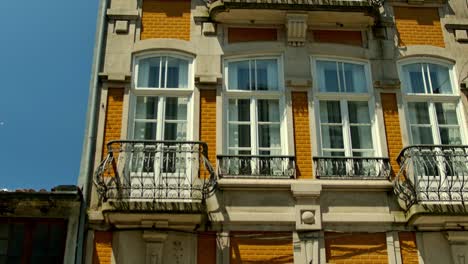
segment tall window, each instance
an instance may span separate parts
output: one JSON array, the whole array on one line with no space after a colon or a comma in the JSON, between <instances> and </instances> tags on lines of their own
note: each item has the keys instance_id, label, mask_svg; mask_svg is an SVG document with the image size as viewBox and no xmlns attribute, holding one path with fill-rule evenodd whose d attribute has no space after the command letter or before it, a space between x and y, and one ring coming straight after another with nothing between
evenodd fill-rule
<instances>
[{"instance_id":1,"label":"tall window","mask_svg":"<svg viewBox=\"0 0 468 264\"><path fill-rule=\"evenodd\" d=\"M239 155L278 155L282 153L281 126L281 122L283 114L282 99L280 92L278 63L278 59L274 58L258 58L254 59L227 62L227 67L228 81L226 87L225 97L227 107L225 115L227 119L227 148L228 154Z\"/></svg>"},{"instance_id":2,"label":"tall window","mask_svg":"<svg viewBox=\"0 0 468 264\"><path fill-rule=\"evenodd\" d=\"M373 98L369 92L370 80L368 65L364 63L360 63L344 61L337 61L325 59L314 59L316 85L315 92L315 104L318 108L316 112L319 121L318 132L321 155L326 156L345 157L374 157L378 155L376 145L376 136L373 132L373 125L375 121L373 105Z\"/></svg>"},{"instance_id":3,"label":"tall window","mask_svg":"<svg viewBox=\"0 0 468 264\"><path fill-rule=\"evenodd\" d=\"M191 59L182 56L170 55L143 57L135 59L135 74L134 86L132 90L129 132L131 138L135 140L142 140L165 141L164 144L143 143L135 145L135 149L128 158L132 177L132 186L142 186L154 184L153 179L158 179L160 175L183 178L191 168L187 163L187 156L180 144L170 143L168 141L184 141L191 140L192 136L191 122L193 89L188 79L191 73ZM139 193L140 196L153 196L155 193ZM147 176L149 180L137 177L140 176Z\"/></svg>"},{"instance_id":4,"label":"tall window","mask_svg":"<svg viewBox=\"0 0 468 264\"><path fill-rule=\"evenodd\" d=\"M137 60L135 69L137 73L135 83L135 89L133 89L132 110L131 116L132 124L131 134L134 139L143 140L173 140L182 141L186 140L190 137L189 132L188 125L190 125L188 121L191 108L192 89L188 82L189 78L191 63L190 59L183 57L171 55L172 56L159 56L145 57Z\"/></svg>"},{"instance_id":5,"label":"tall window","mask_svg":"<svg viewBox=\"0 0 468 264\"><path fill-rule=\"evenodd\" d=\"M407 108L407 114L408 126L411 144L448 144L452 145L463 144L461 123L460 98L458 94L453 88L452 66L436 61L410 61L412 62L402 64L400 68L403 86L404 96Z\"/></svg>"}]
</instances>

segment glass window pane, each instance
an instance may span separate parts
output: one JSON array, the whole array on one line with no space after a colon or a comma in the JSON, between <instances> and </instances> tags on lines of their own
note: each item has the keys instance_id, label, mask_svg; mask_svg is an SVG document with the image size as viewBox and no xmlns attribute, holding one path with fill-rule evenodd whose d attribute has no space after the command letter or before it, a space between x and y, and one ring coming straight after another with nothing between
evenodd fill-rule
<instances>
[{"instance_id":1,"label":"glass window pane","mask_svg":"<svg viewBox=\"0 0 468 264\"><path fill-rule=\"evenodd\" d=\"M156 123L144 122L137 121L135 122L134 135L134 139L137 140L152 140L156 139L156 129L157 125Z\"/></svg>"},{"instance_id":2,"label":"glass window pane","mask_svg":"<svg viewBox=\"0 0 468 264\"><path fill-rule=\"evenodd\" d=\"M0 223L0 239L8 239L9 233L9 225L5 223Z\"/></svg>"},{"instance_id":3,"label":"glass window pane","mask_svg":"<svg viewBox=\"0 0 468 264\"><path fill-rule=\"evenodd\" d=\"M427 103L423 102L416 102L412 103L408 103L409 111L410 123L413 124L430 124L430 121L428 107Z\"/></svg>"},{"instance_id":4,"label":"glass window pane","mask_svg":"<svg viewBox=\"0 0 468 264\"><path fill-rule=\"evenodd\" d=\"M358 151L360 152L353 151L353 154L352 152L353 157L374 157L374 152L372 151Z\"/></svg>"},{"instance_id":5,"label":"glass window pane","mask_svg":"<svg viewBox=\"0 0 468 264\"><path fill-rule=\"evenodd\" d=\"M237 99L239 100L234 99L230 99L229 102L229 111L228 109L229 115L229 121L250 121L250 99Z\"/></svg>"},{"instance_id":6,"label":"glass window pane","mask_svg":"<svg viewBox=\"0 0 468 264\"><path fill-rule=\"evenodd\" d=\"M8 255L7 254L8 250L8 240L6 239L0 239L0 256Z\"/></svg>"},{"instance_id":7,"label":"glass window pane","mask_svg":"<svg viewBox=\"0 0 468 264\"><path fill-rule=\"evenodd\" d=\"M371 124L370 117L368 103L368 102L361 101L357 101L355 102L348 102L348 107L350 123L354 124L359 123Z\"/></svg>"},{"instance_id":8,"label":"glass window pane","mask_svg":"<svg viewBox=\"0 0 468 264\"><path fill-rule=\"evenodd\" d=\"M182 59L170 57L167 57L167 81L166 88L188 88L188 61Z\"/></svg>"},{"instance_id":9,"label":"glass window pane","mask_svg":"<svg viewBox=\"0 0 468 264\"><path fill-rule=\"evenodd\" d=\"M188 99L186 98L169 97L167 98L166 99L165 119L167 120L187 120L187 107Z\"/></svg>"},{"instance_id":10,"label":"glass window pane","mask_svg":"<svg viewBox=\"0 0 468 264\"><path fill-rule=\"evenodd\" d=\"M341 124L342 122L340 106L340 102L338 101L320 101L320 122L323 123L337 123Z\"/></svg>"},{"instance_id":11,"label":"glass window pane","mask_svg":"<svg viewBox=\"0 0 468 264\"><path fill-rule=\"evenodd\" d=\"M413 144L433 144L433 139L431 127L418 127L412 126L414 127L411 127L412 138Z\"/></svg>"},{"instance_id":12,"label":"glass window pane","mask_svg":"<svg viewBox=\"0 0 468 264\"><path fill-rule=\"evenodd\" d=\"M240 61L238 62L230 62L228 65L228 89L231 90L250 90L251 85L250 70L250 61Z\"/></svg>"},{"instance_id":13,"label":"glass window pane","mask_svg":"<svg viewBox=\"0 0 468 264\"><path fill-rule=\"evenodd\" d=\"M457 145L461 145L462 144L461 139L460 132L458 127L455 128L439 127L439 131L442 145L443 144Z\"/></svg>"},{"instance_id":14,"label":"glass window pane","mask_svg":"<svg viewBox=\"0 0 468 264\"><path fill-rule=\"evenodd\" d=\"M405 87L406 87L408 93L425 93L424 83L422 71L422 64L418 63L414 63L416 64L412 64L406 65L402 67L404 76Z\"/></svg>"},{"instance_id":15,"label":"glass window pane","mask_svg":"<svg viewBox=\"0 0 468 264\"><path fill-rule=\"evenodd\" d=\"M434 64L428 64L430 77L432 88L432 92L435 94L451 94L452 92L451 83L449 75L449 69L446 67L440 65Z\"/></svg>"},{"instance_id":16,"label":"glass window pane","mask_svg":"<svg viewBox=\"0 0 468 264\"><path fill-rule=\"evenodd\" d=\"M246 125L230 124L228 134L229 132L229 147L251 147L251 139L250 141L251 136L250 125Z\"/></svg>"},{"instance_id":17,"label":"glass window pane","mask_svg":"<svg viewBox=\"0 0 468 264\"><path fill-rule=\"evenodd\" d=\"M364 65L347 63L344 63L344 72L345 78L346 92L366 93L368 91L367 86L366 78L365 74Z\"/></svg>"},{"instance_id":18,"label":"glass window pane","mask_svg":"<svg viewBox=\"0 0 468 264\"><path fill-rule=\"evenodd\" d=\"M279 112L279 101L277 100L259 100L257 101L258 105L258 121L261 122L278 122L280 121Z\"/></svg>"},{"instance_id":19,"label":"glass window pane","mask_svg":"<svg viewBox=\"0 0 468 264\"><path fill-rule=\"evenodd\" d=\"M137 86L139 87L156 88L160 88L159 81L160 83L160 69L161 57L155 57L153 58L148 58L140 60L138 64L138 77Z\"/></svg>"},{"instance_id":20,"label":"glass window pane","mask_svg":"<svg viewBox=\"0 0 468 264\"><path fill-rule=\"evenodd\" d=\"M270 125L258 125L259 132L259 147L262 148L279 148L281 147L280 126L279 124L272 124Z\"/></svg>"},{"instance_id":21,"label":"glass window pane","mask_svg":"<svg viewBox=\"0 0 468 264\"><path fill-rule=\"evenodd\" d=\"M182 141L186 140L186 133L187 129L186 122L179 123L170 123L166 122L165 124L164 133L164 140L173 140Z\"/></svg>"},{"instance_id":22,"label":"glass window pane","mask_svg":"<svg viewBox=\"0 0 468 264\"><path fill-rule=\"evenodd\" d=\"M336 157L344 157L345 155L345 153L344 152L328 151L323 151L323 156Z\"/></svg>"},{"instance_id":23,"label":"glass window pane","mask_svg":"<svg viewBox=\"0 0 468 264\"><path fill-rule=\"evenodd\" d=\"M351 126L350 128L351 132L351 136L352 146L353 149L372 149L373 147L372 138L371 127L369 126Z\"/></svg>"},{"instance_id":24,"label":"glass window pane","mask_svg":"<svg viewBox=\"0 0 468 264\"><path fill-rule=\"evenodd\" d=\"M25 233L25 228L24 224L12 224L11 227L11 231L9 241L8 251L9 261L11 256L21 256L23 252L24 237Z\"/></svg>"},{"instance_id":25,"label":"glass window pane","mask_svg":"<svg viewBox=\"0 0 468 264\"><path fill-rule=\"evenodd\" d=\"M339 92L339 84L337 69L337 64L336 62L326 61L317 61L317 76L319 91L324 92Z\"/></svg>"},{"instance_id":26,"label":"glass window pane","mask_svg":"<svg viewBox=\"0 0 468 264\"><path fill-rule=\"evenodd\" d=\"M135 116L136 119L157 119L157 113L158 97L137 97Z\"/></svg>"},{"instance_id":27,"label":"glass window pane","mask_svg":"<svg viewBox=\"0 0 468 264\"><path fill-rule=\"evenodd\" d=\"M57 224L50 224L49 227L49 256L56 256L61 257L63 253L62 251L66 236L66 234L65 225Z\"/></svg>"},{"instance_id":28,"label":"glass window pane","mask_svg":"<svg viewBox=\"0 0 468 264\"><path fill-rule=\"evenodd\" d=\"M456 104L450 103L437 103L433 104L435 105L437 116L438 124L449 125L458 125L458 122L456 110Z\"/></svg>"},{"instance_id":29,"label":"glass window pane","mask_svg":"<svg viewBox=\"0 0 468 264\"><path fill-rule=\"evenodd\" d=\"M32 238L32 256L36 257L37 256L47 256L48 243L44 243L49 240L48 239L48 224L40 223L38 223L35 227L33 231Z\"/></svg>"},{"instance_id":30,"label":"glass window pane","mask_svg":"<svg viewBox=\"0 0 468 264\"><path fill-rule=\"evenodd\" d=\"M322 136L322 147L325 148L335 148L340 149L344 148L343 137L342 127L340 126L331 126L323 125L321 126Z\"/></svg>"},{"instance_id":31,"label":"glass window pane","mask_svg":"<svg viewBox=\"0 0 468 264\"><path fill-rule=\"evenodd\" d=\"M278 68L276 59L266 59L264 60L256 60L256 90L278 90Z\"/></svg>"}]
</instances>

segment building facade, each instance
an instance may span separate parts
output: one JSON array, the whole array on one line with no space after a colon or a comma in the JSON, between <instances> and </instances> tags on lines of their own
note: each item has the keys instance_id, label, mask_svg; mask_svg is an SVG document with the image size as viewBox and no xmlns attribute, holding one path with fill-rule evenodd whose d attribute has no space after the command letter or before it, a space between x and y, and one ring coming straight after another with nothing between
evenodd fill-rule
<instances>
[{"instance_id":1,"label":"building facade","mask_svg":"<svg viewBox=\"0 0 468 264\"><path fill-rule=\"evenodd\" d=\"M80 191L76 186L64 185L55 186L51 191L41 190L37 191L26 189L22 189L14 191L0 190L0 263L77 263L77 245L80 221L80 215L82 196Z\"/></svg>"},{"instance_id":2,"label":"building facade","mask_svg":"<svg viewBox=\"0 0 468 264\"><path fill-rule=\"evenodd\" d=\"M291 0L101 0L88 119L80 182L84 187L88 221L84 247L85 263L391 263L468 263L468 212L464 202L468 195L468 36L468 6L465 0L361 0L349 1Z\"/></svg>"}]
</instances>

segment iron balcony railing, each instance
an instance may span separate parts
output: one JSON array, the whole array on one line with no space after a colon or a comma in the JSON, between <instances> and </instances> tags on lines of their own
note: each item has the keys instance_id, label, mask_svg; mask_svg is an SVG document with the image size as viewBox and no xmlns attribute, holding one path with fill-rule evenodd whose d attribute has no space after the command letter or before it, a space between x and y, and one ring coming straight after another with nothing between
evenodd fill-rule
<instances>
[{"instance_id":1,"label":"iron balcony railing","mask_svg":"<svg viewBox=\"0 0 468 264\"><path fill-rule=\"evenodd\" d=\"M390 163L388 158L370 157L314 157L313 160L315 176L320 179L346 179L350 180L363 179L378 180L387 179L390 177L391 169Z\"/></svg>"},{"instance_id":2,"label":"iron balcony railing","mask_svg":"<svg viewBox=\"0 0 468 264\"><path fill-rule=\"evenodd\" d=\"M466 212L465 204L468 200L468 146L456 145L416 145L404 148L401 152L397 160L400 166L400 170L394 181L394 191L398 198L401 206L404 210L409 210L413 205L418 204L422 205L426 210L434 212Z\"/></svg>"},{"instance_id":3,"label":"iron balcony railing","mask_svg":"<svg viewBox=\"0 0 468 264\"><path fill-rule=\"evenodd\" d=\"M280 156L258 155L217 155L218 165L218 176L226 178L281 178L286 179L295 178L296 169L295 166L295 156Z\"/></svg>"},{"instance_id":4,"label":"iron balcony railing","mask_svg":"<svg viewBox=\"0 0 468 264\"><path fill-rule=\"evenodd\" d=\"M383 4L383 0L204 0L208 6L215 4L229 4L230 7L243 7L245 8L249 7L254 8L273 8L275 7L285 9L297 9L301 10L316 6L335 6L335 5L352 7L355 6L380 6Z\"/></svg>"},{"instance_id":5,"label":"iron balcony railing","mask_svg":"<svg viewBox=\"0 0 468 264\"><path fill-rule=\"evenodd\" d=\"M98 193L103 201L111 200L124 201L138 201L154 203L169 202L202 202L210 192L214 190L216 183L215 171L207 158L207 145L203 142L160 141L122 140L110 141L107 145L107 156L100 164L95 174L95 183Z\"/></svg>"}]
</instances>

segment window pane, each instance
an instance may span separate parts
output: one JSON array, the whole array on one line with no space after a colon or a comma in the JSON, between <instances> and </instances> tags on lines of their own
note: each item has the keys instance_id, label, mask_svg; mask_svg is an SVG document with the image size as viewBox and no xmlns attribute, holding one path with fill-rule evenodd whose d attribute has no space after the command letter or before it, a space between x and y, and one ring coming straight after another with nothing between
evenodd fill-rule
<instances>
[{"instance_id":1,"label":"window pane","mask_svg":"<svg viewBox=\"0 0 468 264\"><path fill-rule=\"evenodd\" d=\"M135 122L134 135L134 139L137 140L152 140L156 139L156 129L157 125L156 123L144 122L137 121Z\"/></svg>"},{"instance_id":2,"label":"window pane","mask_svg":"<svg viewBox=\"0 0 468 264\"><path fill-rule=\"evenodd\" d=\"M188 61L182 59L170 57L167 57L167 82L166 87L169 88L188 88Z\"/></svg>"},{"instance_id":3,"label":"window pane","mask_svg":"<svg viewBox=\"0 0 468 264\"><path fill-rule=\"evenodd\" d=\"M337 69L337 64L336 62L324 61L317 61L317 76L319 91L324 92L339 92L339 83Z\"/></svg>"},{"instance_id":4,"label":"window pane","mask_svg":"<svg viewBox=\"0 0 468 264\"><path fill-rule=\"evenodd\" d=\"M9 241L8 251L9 261L12 256L21 256L23 252L23 245L25 232L25 228L24 224L12 224L11 227L11 231ZM16 262L13 261L13 263L20 263L18 262L20 261ZM15 259L17 258L11 258L13 259L11 260Z\"/></svg>"},{"instance_id":5,"label":"window pane","mask_svg":"<svg viewBox=\"0 0 468 264\"><path fill-rule=\"evenodd\" d=\"M323 125L321 126L322 134L322 147L325 148L333 148L340 149L344 148L343 139L342 127L340 126L331 126Z\"/></svg>"},{"instance_id":6,"label":"window pane","mask_svg":"<svg viewBox=\"0 0 468 264\"><path fill-rule=\"evenodd\" d=\"M0 256L4 256L7 255L8 249L8 240L6 239L0 239Z\"/></svg>"},{"instance_id":7,"label":"window pane","mask_svg":"<svg viewBox=\"0 0 468 264\"><path fill-rule=\"evenodd\" d=\"M186 122L180 123L167 123L166 121L164 131L164 140L173 140L182 141L186 140L186 130L187 132Z\"/></svg>"},{"instance_id":8,"label":"window pane","mask_svg":"<svg viewBox=\"0 0 468 264\"><path fill-rule=\"evenodd\" d=\"M408 103L409 111L410 123L413 124L430 124L429 114L428 109L427 103L423 102L417 102L413 103Z\"/></svg>"},{"instance_id":9,"label":"window pane","mask_svg":"<svg viewBox=\"0 0 468 264\"><path fill-rule=\"evenodd\" d=\"M230 62L228 65L228 76L229 74L228 83L228 89L231 90L250 90L250 86L251 82L249 70L250 70L249 63L249 61L240 61L238 62Z\"/></svg>"},{"instance_id":10,"label":"window pane","mask_svg":"<svg viewBox=\"0 0 468 264\"><path fill-rule=\"evenodd\" d=\"M280 131L280 125L278 124L279 125L273 124L275 125L258 125L259 133L259 147L262 148L280 148L281 146Z\"/></svg>"},{"instance_id":11,"label":"window pane","mask_svg":"<svg viewBox=\"0 0 468 264\"><path fill-rule=\"evenodd\" d=\"M154 58L148 58L140 60L138 66L138 79L137 83L138 87L142 87L159 88L160 74L160 65L161 61L160 57L156 57Z\"/></svg>"},{"instance_id":12,"label":"window pane","mask_svg":"<svg viewBox=\"0 0 468 264\"><path fill-rule=\"evenodd\" d=\"M48 246L48 224L40 223L38 223L35 227L33 231L32 238L32 253L33 259L34 259L41 256L47 256Z\"/></svg>"},{"instance_id":13,"label":"window pane","mask_svg":"<svg viewBox=\"0 0 468 264\"><path fill-rule=\"evenodd\" d=\"M435 105L437 116L438 124L449 125L458 125L457 115L456 110L456 104L450 103L435 103Z\"/></svg>"},{"instance_id":14,"label":"window pane","mask_svg":"<svg viewBox=\"0 0 468 264\"><path fill-rule=\"evenodd\" d=\"M278 90L278 73L277 60L273 59L266 60L256 60L256 90Z\"/></svg>"},{"instance_id":15,"label":"window pane","mask_svg":"<svg viewBox=\"0 0 468 264\"><path fill-rule=\"evenodd\" d=\"M368 89L367 90L367 85L364 67L364 65L354 64L348 63L344 63L344 70L345 78L346 92L366 93Z\"/></svg>"},{"instance_id":16,"label":"window pane","mask_svg":"<svg viewBox=\"0 0 468 264\"><path fill-rule=\"evenodd\" d=\"M374 152L372 151L363 151L357 152L355 151L352 153L353 157L374 157ZM367 164L365 165L369 165L371 164ZM371 163L372 165L372 162Z\"/></svg>"},{"instance_id":17,"label":"window pane","mask_svg":"<svg viewBox=\"0 0 468 264\"><path fill-rule=\"evenodd\" d=\"M187 98L167 97L166 100L165 119L168 120L187 120L187 106L188 100Z\"/></svg>"},{"instance_id":18,"label":"window pane","mask_svg":"<svg viewBox=\"0 0 468 264\"><path fill-rule=\"evenodd\" d=\"M450 77L449 76L449 72L448 68L440 65L434 64L428 64L430 77L432 88L433 93L436 94L450 94L452 93Z\"/></svg>"},{"instance_id":19,"label":"window pane","mask_svg":"<svg viewBox=\"0 0 468 264\"><path fill-rule=\"evenodd\" d=\"M340 102L338 101L320 101L320 122L323 123L337 123L341 124L342 122L340 106Z\"/></svg>"},{"instance_id":20,"label":"window pane","mask_svg":"<svg viewBox=\"0 0 468 264\"><path fill-rule=\"evenodd\" d=\"M353 149L372 149L373 147L372 138L371 127L369 126L351 126L350 128L351 132L351 136L352 146Z\"/></svg>"},{"instance_id":21,"label":"window pane","mask_svg":"<svg viewBox=\"0 0 468 264\"><path fill-rule=\"evenodd\" d=\"M59 224L51 224L49 227L49 256L55 256L60 257L63 255L64 241L65 243L66 234L65 225Z\"/></svg>"},{"instance_id":22,"label":"window pane","mask_svg":"<svg viewBox=\"0 0 468 264\"><path fill-rule=\"evenodd\" d=\"M457 145L461 145L462 144L460 134L459 128L457 127L455 128L439 127L439 131L442 145L443 144Z\"/></svg>"},{"instance_id":23,"label":"window pane","mask_svg":"<svg viewBox=\"0 0 468 264\"><path fill-rule=\"evenodd\" d=\"M229 121L250 121L250 100L248 99L237 99L239 100L234 99L230 99L229 102Z\"/></svg>"},{"instance_id":24,"label":"window pane","mask_svg":"<svg viewBox=\"0 0 468 264\"><path fill-rule=\"evenodd\" d=\"M0 223L0 239L8 239L9 233L9 228L8 224L4 223L6 224Z\"/></svg>"},{"instance_id":25,"label":"window pane","mask_svg":"<svg viewBox=\"0 0 468 264\"><path fill-rule=\"evenodd\" d=\"M258 121L261 122L278 122L280 121L279 112L279 101L277 100L259 100L257 101L258 105Z\"/></svg>"},{"instance_id":26,"label":"window pane","mask_svg":"<svg viewBox=\"0 0 468 264\"><path fill-rule=\"evenodd\" d=\"M404 74L405 87L406 87L408 93L425 93L424 83L422 71L422 64L418 63L414 63L416 64L412 64L406 65L402 67Z\"/></svg>"},{"instance_id":27,"label":"window pane","mask_svg":"<svg viewBox=\"0 0 468 264\"><path fill-rule=\"evenodd\" d=\"M328 151L323 151L323 155L325 156L338 157L344 157L345 155L345 153L344 152Z\"/></svg>"},{"instance_id":28,"label":"window pane","mask_svg":"<svg viewBox=\"0 0 468 264\"><path fill-rule=\"evenodd\" d=\"M157 113L158 97L137 97L135 116L136 119L157 119Z\"/></svg>"},{"instance_id":29,"label":"window pane","mask_svg":"<svg viewBox=\"0 0 468 264\"><path fill-rule=\"evenodd\" d=\"M228 134L229 132L229 147L249 147L250 149L251 144L250 137L251 139L250 130L250 125L244 125L230 124Z\"/></svg>"},{"instance_id":30,"label":"window pane","mask_svg":"<svg viewBox=\"0 0 468 264\"><path fill-rule=\"evenodd\" d=\"M370 117L368 103L366 102L360 102L355 101L357 102L348 102L348 107L350 123L354 124L359 123L371 124Z\"/></svg>"},{"instance_id":31,"label":"window pane","mask_svg":"<svg viewBox=\"0 0 468 264\"><path fill-rule=\"evenodd\" d=\"M431 127L418 127L412 126L414 127L411 127L412 138L413 144L433 144L433 140Z\"/></svg>"}]
</instances>

